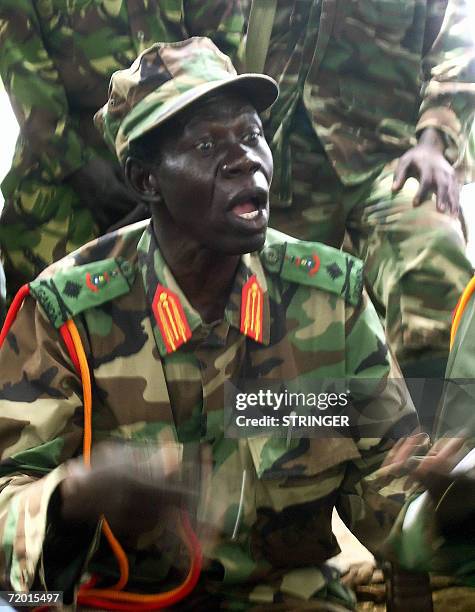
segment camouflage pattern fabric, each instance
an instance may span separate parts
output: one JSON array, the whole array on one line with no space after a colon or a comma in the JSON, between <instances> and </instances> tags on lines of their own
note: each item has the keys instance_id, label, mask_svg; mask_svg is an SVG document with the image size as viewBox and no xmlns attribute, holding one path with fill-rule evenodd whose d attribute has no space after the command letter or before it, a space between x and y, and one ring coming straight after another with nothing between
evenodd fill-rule
<instances>
[{"instance_id":1,"label":"camouflage pattern fabric","mask_svg":"<svg viewBox=\"0 0 475 612\"><path fill-rule=\"evenodd\" d=\"M68 472L68 458L82 454L82 387L57 330L64 320L74 316L93 374L93 442L113 438L188 446L197 443L212 450L213 470L205 482L196 515L215 527L217 535L212 544L203 543L207 563L196 591L177 609L290 610L346 610L354 608L355 600L324 562L339 550L331 529L331 515L334 505L355 534L373 551L390 531L407 494L411 493L403 479L392 480L378 470L397 436L410 434L418 421L395 361L387 349L378 316L362 290L361 262L326 245L302 243L270 229L263 252L242 256L223 319L206 325L181 291L163 259L150 225L142 222L101 238L52 266L30 285L33 297L27 299L0 352L0 453L0 571L5 589L47 588L70 591L79 580L84 563L109 585L118 572L108 547L95 532L77 539L71 533L67 551L58 536L54 518L54 490ZM289 379L300 387L322 378L373 379L379 393L362 409L361 419L378 427L374 437L291 438L263 437L229 439L223 432L223 383L238 375L270 383ZM188 567L171 522L127 549L131 571L128 590L156 591L171 588L170 563L185 573ZM171 291L179 298L191 335L177 350L167 349L153 302L158 289ZM246 282L255 275L263 291L262 341L253 341L240 331L241 293ZM321 259L320 269L312 275L303 260L310 250Z\"/></svg>"},{"instance_id":2,"label":"camouflage pattern fabric","mask_svg":"<svg viewBox=\"0 0 475 612\"><path fill-rule=\"evenodd\" d=\"M282 206L289 206L292 200L291 149L289 145L293 120L298 104L302 101L311 120L312 126L339 178L346 185L359 184L415 144L417 134L428 126L442 130L446 138L446 157L454 164L462 163L469 131L475 114L475 49L467 0L363 0L359 2L338 2L334 0L310 0L291 2L279 0L264 72L275 78L280 86L280 98L272 109L268 123L268 134L275 161L274 186Z\"/></svg>"},{"instance_id":3,"label":"camouflage pattern fabric","mask_svg":"<svg viewBox=\"0 0 475 612\"><path fill-rule=\"evenodd\" d=\"M372 178L353 186L345 186L339 179L319 141L312 133L312 127L304 109L300 107L293 123L293 132L290 140L294 191L292 209L271 208L270 225L306 240L321 241L338 247L343 240L345 229L350 233L356 254L365 262L365 279L371 298L384 319L388 341L399 362L403 367L423 360L446 359L448 353L450 324L453 310L461 293L472 275L472 267L465 255L465 243L459 219L437 212L432 198L414 208L412 201L418 189L417 179L409 179L401 191L393 195L391 188L396 162L392 161L373 174ZM434 376L434 364L430 370L412 376Z\"/></svg>"},{"instance_id":4,"label":"camouflage pattern fabric","mask_svg":"<svg viewBox=\"0 0 475 612\"><path fill-rule=\"evenodd\" d=\"M418 184L411 179L397 196L390 193L395 160L417 143L417 133L429 126L442 131L446 140L445 156L465 173L462 162L466 154L468 134L475 114L475 53L467 0L365 0L361 2L337 2L333 0L310 0L302 2L278 1L265 71L279 82L280 94L267 119L266 135L274 156L274 176L272 188L271 226L300 238L339 246L347 229L355 246L355 253L364 260L367 288L385 322L388 341L401 365L413 376L442 376L447 353L451 312L471 275L471 265L464 255L465 246L459 222L437 213L431 200L414 209L411 204Z\"/></svg>"},{"instance_id":5,"label":"camouflage pattern fabric","mask_svg":"<svg viewBox=\"0 0 475 612\"><path fill-rule=\"evenodd\" d=\"M92 123L93 113L106 101L109 78L114 71L128 67L139 53L156 41L177 41L192 35L209 35L223 51L233 57L241 38L242 16L238 0L216 0L210 3L199 0L111 0L96 2L85 0L35 2L31 0L4 0L0 7L0 75L8 93L21 129L11 169L2 184L5 204L0 223L0 246L10 294L14 294L21 284L31 280L46 266L98 235L99 230L92 210L85 209L78 194L66 181L67 177L97 156L114 161ZM111 225L118 220L111 218Z\"/></svg>"}]
</instances>

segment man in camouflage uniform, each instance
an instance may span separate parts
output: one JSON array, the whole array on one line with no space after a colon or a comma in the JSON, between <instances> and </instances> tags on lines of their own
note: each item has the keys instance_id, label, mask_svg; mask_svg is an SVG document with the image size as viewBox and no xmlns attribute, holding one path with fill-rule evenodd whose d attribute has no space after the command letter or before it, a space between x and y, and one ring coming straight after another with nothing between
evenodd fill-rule
<instances>
[{"instance_id":1,"label":"man in camouflage uniform","mask_svg":"<svg viewBox=\"0 0 475 612\"><path fill-rule=\"evenodd\" d=\"M92 118L95 111L106 101L109 78L114 71L129 66L138 53L156 41L173 41L196 35L208 35L225 52L233 56L239 43L242 27L242 16L238 0L217 0L206 2L202 0L113 0L94 2L83 0L37 2L33 0L5 0L0 3L0 75L7 91L21 129L11 169L2 184L5 204L0 223L0 253L5 266L9 296L13 296L22 284L33 279L43 268L116 224L137 206L137 200L126 187L121 170L94 129ZM149 217L145 206L136 209L137 219Z\"/></svg>"},{"instance_id":2,"label":"man in camouflage uniform","mask_svg":"<svg viewBox=\"0 0 475 612\"><path fill-rule=\"evenodd\" d=\"M459 218L456 170L464 156L467 135L475 113L475 58L473 37L468 18L468 0L367 0L348 2L333 0L277 1L264 72L278 80L281 93L268 118L266 131L275 162L271 219L271 226L306 240L317 240L339 247L347 228L357 254L364 260L366 281L372 299L385 322L388 341L406 374L414 376L443 376L447 354L451 312L471 274Z\"/></svg>"},{"instance_id":3,"label":"man in camouflage uniform","mask_svg":"<svg viewBox=\"0 0 475 612\"><path fill-rule=\"evenodd\" d=\"M333 506L357 535L374 551L391 529L405 499L405 480L395 480L382 465L396 438L412 433L417 419L375 311L362 289L362 264L352 256L322 244L300 242L266 227L272 160L257 112L266 109L276 97L275 83L267 76L239 75L208 38L173 44L160 43L143 52L129 69L114 74L109 101L97 115L97 123L116 152L133 187L151 204L152 222L143 221L100 238L46 269L30 286L30 292L0 350L1 389L0 571L5 589L64 589L67 599L89 571L97 576L96 588L80 594L85 606L106 596L97 589L117 582L118 567L99 528L103 514L122 545L130 571L126 590L148 594L172 589L183 577L190 562L177 535L179 519L170 504L178 502L191 465L194 470L191 518L202 540L205 564L196 588L177 608L185 610L324 610L338 612L354 608L354 599L325 561L339 551L330 527ZM261 386L290 385L304 392L321 380L344 380L356 395L365 380L377 390L375 396L358 403L358 421L352 435L304 439L287 430L287 436L226 437L224 427L224 383L238 379L258 380ZM88 470L81 457L89 394L88 371L92 382L92 444L98 449ZM369 424L372 437L359 437L357 427ZM68 348L74 337L85 352ZM115 446L100 447L103 440L123 441ZM444 555L443 540L438 539L438 554ZM393 532L393 547L397 549L399 535Z\"/></svg>"}]
</instances>

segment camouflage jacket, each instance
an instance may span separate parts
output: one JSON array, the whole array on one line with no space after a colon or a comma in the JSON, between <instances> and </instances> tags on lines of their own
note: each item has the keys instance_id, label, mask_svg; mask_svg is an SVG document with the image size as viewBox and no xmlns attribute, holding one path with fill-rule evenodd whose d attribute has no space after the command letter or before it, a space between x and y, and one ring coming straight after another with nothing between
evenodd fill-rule
<instances>
[{"instance_id":1,"label":"camouflage jacket","mask_svg":"<svg viewBox=\"0 0 475 612\"><path fill-rule=\"evenodd\" d=\"M106 1L74 0L66 2L62 0L3 0L0 4L0 75L7 91L21 129L11 171L2 186L6 198L27 172L34 172L38 180L60 182L96 155L109 156L107 149L92 123L93 114L106 102L109 78L114 71L128 67L139 53L156 41L181 40L193 35L210 36L221 49L232 57L237 49L241 37L242 15L238 0L159 0L110 0Z\"/></svg>"},{"instance_id":2,"label":"camouflage jacket","mask_svg":"<svg viewBox=\"0 0 475 612\"><path fill-rule=\"evenodd\" d=\"M267 128L276 164L274 179L283 202L289 201L291 192L288 138L292 127L292 120L301 99L308 112L315 130L340 179L346 184L359 184L384 164L399 156L416 143L417 133L429 126L442 130L446 138L446 156L452 163L460 163L466 146L466 138L475 113L475 60L474 39L469 18L469 0L361 0L352 2L339 0L278 0L265 71L279 81L280 97L272 109Z\"/></svg>"},{"instance_id":3,"label":"camouflage jacket","mask_svg":"<svg viewBox=\"0 0 475 612\"><path fill-rule=\"evenodd\" d=\"M223 320L206 325L180 289L164 261L149 225L143 222L98 239L47 269L31 286L32 297L27 298L0 351L0 544L0 571L5 589L44 588L66 590L79 581L84 564L109 580L118 572L110 552L97 535L59 540L51 507L57 485L67 475L67 460L82 453L83 417L81 383L57 329L71 316L78 327L93 376L93 442L111 438L185 445L195 442L211 447L214 467L197 513L219 529L219 536L204 556L213 561L202 574L200 588L211 590L215 597L270 605L275 597L308 599L323 588L329 577L317 568L339 550L331 530L331 516L334 505L357 536L373 551L389 532L404 500L404 485L377 472L395 438L411 432L418 421L398 369L388 351L378 317L362 290L361 262L326 245L299 242L269 229L265 249L242 257ZM360 404L358 423L374 423L371 439L358 437L357 426L351 436L311 438L266 436L231 438L224 435L223 385L235 376L259 380L263 385L285 381L307 390L318 379L347 379L350 385L369 379L375 386L372 400ZM184 557L175 536L166 527L127 550L131 571L130 590L162 590L170 587L170 564ZM241 296L250 278L262 288L262 330L252 339L242 327ZM176 330L164 326L160 306L164 293L182 313Z\"/></svg>"}]
</instances>

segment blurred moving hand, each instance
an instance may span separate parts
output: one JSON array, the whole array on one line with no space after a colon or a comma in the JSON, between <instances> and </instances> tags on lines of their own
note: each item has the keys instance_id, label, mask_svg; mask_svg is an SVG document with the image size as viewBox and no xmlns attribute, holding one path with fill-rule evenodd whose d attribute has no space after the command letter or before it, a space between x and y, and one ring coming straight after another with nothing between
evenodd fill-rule
<instances>
[{"instance_id":1,"label":"blurred moving hand","mask_svg":"<svg viewBox=\"0 0 475 612\"><path fill-rule=\"evenodd\" d=\"M138 445L107 442L99 445L92 453L91 469L84 465L82 459L72 460L69 464L70 476L60 484L61 508L61 518L66 523L87 523L93 525L104 515L114 533L118 536L133 537L152 530L166 517L172 508L178 510L189 504L196 493L181 477L183 465L181 459L181 450L178 445L162 446Z\"/></svg>"},{"instance_id":2,"label":"blurred moving hand","mask_svg":"<svg viewBox=\"0 0 475 612\"><path fill-rule=\"evenodd\" d=\"M95 158L83 166L69 177L69 182L80 196L84 207L90 209L102 232L106 231L111 223L111 218L118 220L128 215L138 204L138 198L124 182L122 169L117 165L101 158Z\"/></svg>"},{"instance_id":3,"label":"blurred moving hand","mask_svg":"<svg viewBox=\"0 0 475 612\"><path fill-rule=\"evenodd\" d=\"M419 483L427 490L435 506L435 513L442 532L448 537L475 537L475 461L471 461L467 469L452 471L468 453L466 436L460 434L456 437L439 439L424 457L417 457L418 443L417 435L403 440L395 446L394 451L385 463L385 469L391 472L396 476L408 473L410 479Z\"/></svg>"}]
</instances>

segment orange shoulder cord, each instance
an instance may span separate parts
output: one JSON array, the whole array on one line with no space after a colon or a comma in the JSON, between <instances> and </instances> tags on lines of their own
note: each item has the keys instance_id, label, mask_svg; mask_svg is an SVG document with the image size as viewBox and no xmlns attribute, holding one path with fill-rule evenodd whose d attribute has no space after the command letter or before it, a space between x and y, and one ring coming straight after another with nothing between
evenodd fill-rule
<instances>
[{"instance_id":1,"label":"orange shoulder cord","mask_svg":"<svg viewBox=\"0 0 475 612\"><path fill-rule=\"evenodd\" d=\"M475 290L475 275L470 281L463 292L455 309L453 318L452 323L450 341L450 349L452 348L459 325L464 311L467 304Z\"/></svg>"},{"instance_id":2,"label":"orange shoulder cord","mask_svg":"<svg viewBox=\"0 0 475 612\"><path fill-rule=\"evenodd\" d=\"M170 591L153 595L128 592L122 591L128 580L129 568L126 554L110 528L106 520L103 521L103 532L117 560L120 571L120 577L117 583L108 589L99 589L89 588L89 584L79 588L78 603L91 607L109 610L152 610L161 609L171 606L185 598L195 588L200 576L202 564L202 553L200 544L191 526L187 513L183 509L181 517L180 535L184 541L191 559L190 569L183 583ZM90 372L86 356L78 330L73 320L68 320L59 330L74 365L82 380L84 408L84 428L83 451L84 463L89 467L91 462L92 432L92 392ZM0 348L5 339L25 298L29 293L29 285L24 285L15 296L7 315L0 337Z\"/></svg>"}]
</instances>

